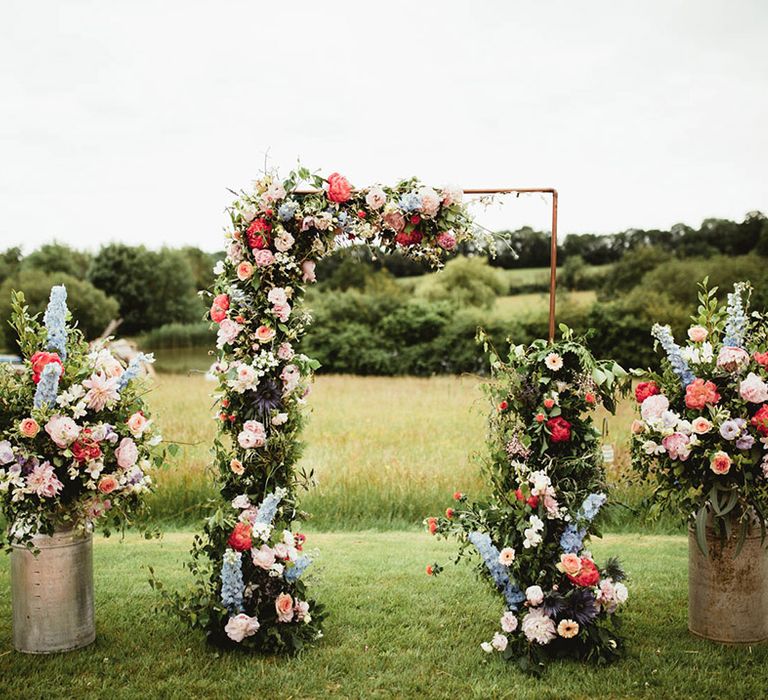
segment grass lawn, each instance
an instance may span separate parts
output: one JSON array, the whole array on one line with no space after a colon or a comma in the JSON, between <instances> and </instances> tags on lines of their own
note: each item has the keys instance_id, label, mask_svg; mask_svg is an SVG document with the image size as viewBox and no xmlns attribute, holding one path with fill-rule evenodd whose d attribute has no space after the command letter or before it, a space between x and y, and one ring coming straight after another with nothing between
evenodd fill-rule
<instances>
[{"instance_id":1,"label":"grass lawn","mask_svg":"<svg viewBox=\"0 0 768 700\"><path fill-rule=\"evenodd\" d=\"M442 577L428 578L423 565L436 559L447 561L455 547L417 532L310 533L309 545L320 549L313 577L313 593L330 608L325 637L318 646L293 659L248 656L240 653L218 653L170 618L151 613L153 593L146 583L146 565L153 565L166 584L182 586L185 572L180 567L192 538L189 532L169 532L161 542L144 542L131 535L125 541L97 539L95 551L98 642L84 650L52 656L24 656L11 649L8 559L0 563L0 698L228 698L446 698L453 697L490 698L763 698L768 681L768 646L727 647L692 638L686 630L686 542L678 536L613 535L594 543L593 552L600 559L613 552L621 555L630 574L630 602L625 615L625 632L630 644L628 658L604 670L558 661L538 680L521 675L516 668L482 652L478 643L490 637L496 627L501 603L475 578L470 566L448 567Z\"/></svg>"}]
</instances>

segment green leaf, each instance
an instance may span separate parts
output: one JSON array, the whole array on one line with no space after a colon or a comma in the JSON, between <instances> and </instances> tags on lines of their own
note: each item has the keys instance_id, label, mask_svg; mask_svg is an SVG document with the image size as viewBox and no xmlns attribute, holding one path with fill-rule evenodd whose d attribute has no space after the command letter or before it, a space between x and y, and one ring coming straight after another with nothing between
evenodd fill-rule
<instances>
[{"instance_id":1,"label":"green leaf","mask_svg":"<svg viewBox=\"0 0 768 700\"><path fill-rule=\"evenodd\" d=\"M705 504L699 510L696 515L695 530L696 540L700 550L705 557L708 557L708 548L706 540L707 508Z\"/></svg>"}]
</instances>

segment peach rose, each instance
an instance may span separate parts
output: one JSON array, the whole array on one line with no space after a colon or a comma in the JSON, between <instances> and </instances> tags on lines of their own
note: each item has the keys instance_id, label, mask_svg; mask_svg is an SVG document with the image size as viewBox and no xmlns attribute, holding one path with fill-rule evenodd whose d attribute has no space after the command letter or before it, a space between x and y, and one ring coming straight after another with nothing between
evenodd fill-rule
<instances>
[{"instance_id":1,"label":"peach rose","mask_svg":"<svg viewBox=\"0 0 768 700\"><path fill-rule=\"evenodd\" d=\"M256 334L257 340L262 344L271 342L274 338L277 332L272 328L266 325L262 325L257 329Z\"/></svg>"},{"instance_id":2,"label":"peach rose","mask_svg":"<svg viewBox=\"0 0 768 700\"><path fill-rule=\"evenodd\" d=\"M36 436L39 431L40 427L36 420L32 418L26 418L21 421L19 425L19 429L21 433L24 437L32 438Z\"/></svg>"},{"instance_id":3,"label":"peach rose","mask_svg":"<svg viewBox=\"0 0 768 700\"><path fill-rule=\"evenodd\" d=\"M581 558L576 553L567 553L560 556L560 563L556 565L558 570L570 576L577 576L581 570L582 566Z\"/></svg>"},{"instance_id":4,"label":"peach rose","mask_svg":"<svg viewBox=\"0 0 768 700\"><path fill-rule=\"evenodd\" d=\"M693 432L699 435L706 434L711 430L713 426L711 422L707 419L703 417L698 417L692 421L692 428Z\"/></svg>"},{"instance_id":5,"label":"peach rose","mask_svg":"<svg viewBox=\"0 0 768 700\"><path fill-rule=\"evenodd\" d=\"M253 265L247 261L243 261L237 266L237 270L236 272L237 276L240 281L245 281L251 278L253 274Z\"/></svg>"},{"instance_id":6,"label":"peach rose","mask_svg":"<svg viewBox=\"0 0 768 700\"><path fill-rule=\"evenodd\" d=\"M233 473L239 476L244 473L244 467L241 461L237 459L233 458L230 462L230 468Z\"/></svg>"},{"instance_id":7,"label":"peach rose","mask_svg":"<svg viewBox=\"0 0 768 700\"><path fill-rule=\"evenodd\" d=\"M140 410L129 417L127 425L132 434L137 437L141 437L149 425L149 422Z\"/></svg>"},{"instance_id":8,"label":"peach rose","mask_svg":"<svg viewBox=\"0 0 768 700\"><path fill-rule=\"evenodd\" d=\"M712 456L710 463L710 467L713 472L719 475L724 475L728 473L731 467L732 461L729 455L722 451L717 451Z\"/></svg>"},{"instance_id":9,"label":"peach rose","mask_svg":"<svg viewBox=\"0 0 768 700\"><path fill-rule=\"evenodd\" d=\"M111 493L118 488L118 481L114 476L110 475L105 475L98 483L98 488L100 492L106 495Z\"/></svg>"},{"instance_id":10,"label":"peach rose","mask_svg":"<svg viewBox=\"0 0 768 700\"><path fill-rule=\"evenodd\" d=\"M301 264L303 276L302 277L303 282L308 283L312 283L316 282L316 278L315 271L316 265L315 261L310 260L306 260Z\"/></svg>"},{"instance_id":11,"label":"peach rose","mask_svg":"<svg viewBox=\"0 0 768 700\"><path fill-rule=\"evenodd\" d=\"M286 623L291 621L294 616L294 605L292 597L287 593L280 593L275 602L275 606L278 617L278 621Z\"/></svg>"},{"instance_id":12,"label":"peach rose","mask_svg":"<svg viewBox=\"0 0 768 700\"><path fill-rule=\"evenodd\" d=\"M260 249L258 250L254 250L254 259L257 267L266 267L274 263L274 255L270 250L266 249Z\"/></svg>"},{"instance_id":13,"label":"peach rose","mask_svg":"<svg viewBox=\"0 0 768 700\"><path fill-rule=\"evenodd\" d=\"M697 343L703 342L707 338L708 334L707 329L700 325L696 325L688 328L688 336L691 341Z\"/></svg>"},{"instance_id":14,"label":"peach rose","mask_svg":"<svg viewBox=\"0 0 768 700\"><path fill-rule=\"evenodd\" d=\"M641 420L633 419L631 426L631 433L637 435L642 434L645 430L645 425Z\"/></svg>"}]
</instances>

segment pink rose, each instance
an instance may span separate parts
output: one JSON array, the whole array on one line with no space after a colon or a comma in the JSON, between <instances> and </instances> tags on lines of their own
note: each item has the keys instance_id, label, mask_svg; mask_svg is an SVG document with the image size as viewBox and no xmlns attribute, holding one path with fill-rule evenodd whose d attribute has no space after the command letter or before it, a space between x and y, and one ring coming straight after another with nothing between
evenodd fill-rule
<instances>
[{"instance_id":1,"label":"pink rose","mask_svg":"<svg viewBox=\"0 0 768 700\"><path fill-rule=\"evenodd\" d=\"M370 188L365 198L366 203L371 209L375 211L383 207L386 202L386 195L382 188L378 186L375 186Z\"/></svg>"},{"instance_id":2,"label":"pink rose","mask_svg":"<svg viewBox=\"0 0 768 700\"><path fill-rule=\"evenodd\" d=\"M247 261L243 261L237 266L237 270L236 272L237 276L240 281L245 281L251 278L253 274L253 265Z\"/></svg>"},{"instance_id":3,"label":"pink rose","mask_svg":"<svg viewBox=\"0 0 768 700\"><path fill-rule=\"evenodd\" d=\"M118 482L116 478L112 475L107 475L102 477L98 483L98 488L101 493L107 495L111 493L118 488Z\"/></svg>"},{"instance_id":4,"label":"pink rose","mask_svg":"<svg viewBox=\"0 0 768 700\"><path fill-rule=\"evenodd\" d=\"M249 432L254 433L262 437L266 437L266 433L264 424L258 421L254 420L247 420L243 426L243 430Z\"/></svg>"},{"instance_id":5,"label":"pink rose","mask_svg":"<svg viewBox=\"0 0 768 700\"><path fill-rule=\"evenodd\" d=\"M448 185L442 188L441 192L442 196L442 201L445 206L450 206L455 203L461 203L463 199L463 191L460 187Z\"/></svg>"},{"instance_id":6,"label":"pink rose","mask_svg":"<svg viewBox=\"0 0 768 700\"><path fill-rule=\"evenodd\" d=\"M259 342L263 344L271 342L274 338L277 332L272 328L265 325L260 325L256 332L256 337Z\"/></svg>"},{"instance_id":7,"label":"pink rose","mask_svg":"<svg viewBox=\"0 0 768 700\"><path fill-rule=\"evenodd\" d=\"M19 427L20 432L24 437L33 438L38 434L40 427L36 420L30 417L24 419L20 422Z\"/></svg>"},{"instance_id":8,"label":"pink rose","mask_svg":"<svg viewBox=\"0 0 768 700\"><path fill-rule=\"evenodd\" d=\"M305 601L301 601L297 600L295 604L295 608L296 616L298 621L302 621L306 618L309 613L309 603Z\"/></svg>"},{"instance_id":9,"label":"pink rose","mask_svg":"<svg viewBox=\"0 0 768 700\"><path fill-rule=\"evenodd\" d=\"M275 602L275 606L277 613L279 622L288 623L294 618L294 605L292 597L287 593L280 593Z\"/></svg>"},{"instance_id":10,"label":"pink rose","mask_svg":"<svg viewBox=\"0 0 768 700\"><path fill-rule=\"evenodd\" d=\"M290 317L291 307L288 303L275 303L272 308L272 313L283 323L287 322Z\"/></svg>"},{"instance_id":11,"label":"pink rose","mask_svg":"<svg viewBox=\"0 0 768 700\"><path fill-rule=\"evenodd\" d=\"M221 321L217 335L217 347L221 348L225 345L233 342L242 330L242 326L228 318Z\"/></svg>"},{"instance_id":12,"label":"pink rose","mask_svg":"<svg viewBox=\"0 0 768 700\"><path fill-rule=\"evenodd\" d=\"M750 358L749 354L741 348L732 346L724 346L719 353L717 360L717 366L729 372L733 372L737 370L742 366L747 364Z\"/></svg>"},{"instance_id":13,"label":"pink rose","mask_svg":"<svg viewBox=\"0 0 768 700\"><path fill-rule=\"evenodd\" d=\"M452 250L456 245L456 240L453 234L449 232L442 232L436 237L436 241L439 246L445 250L448 251Z\"/></svg>"},{"instance_id":14,"label":"pink rose","mask_svg":"<svg viewBox=\"0 0 768 700\"><path fill-rule=\"evenodd\" d=\"M286 292L284 288L280 287L273 287L269 292L267 297L269 302L273 304L284 304L288 301Z\"/></svg>"},{"instance_id":15,"label":"pink rose","mask_svg":"<svg viewBox=\"0 0 768 700\"><path fill-rule=\"evenodd\" d=\"M693 432L699 435L705 434L711 430L713 426L711 422L707 419L703 417L698 417L692 421L692 428Z\"/></svg>"},{"instance_id":16,"label":"pink rose","mask_svg":"<svg viewBox=\"0 0 768 700\"><path fill-rule=\"evenodd\" d=\"M728 473L730 469L732 461L729 455L722 451L717 451L712 456L710 462L710 467L713 472L719 475L724 475Z\"/></svg>"},{"instance_id":17,"label":"pink rose","mask_svg":"<svg viewBox=\"0 0 768 700\"><path fill-rule=\"evenodd\" d=\"M740 396L746 401L750 403L763 403L768 401L768 385L756 374L750 372L746 378L741 381L739 388Z\"/></svg>"},{"instance_id":18,"label":"pink rose","mask_svg":"<svg viewBox=\"0 0 768 700\"><path fill-rule=\"evenodd\" d=\"M399 211L396 210L385 214L383 217L384 224L397 233L401 232L405 226L405 220L403 214Z\"/></svg>"},{"instance_id":19,"label":"pink rose","mask_svg":"<svg viewBox=\"0 0 768 700\"><path fill-rule=\"evenodd\" d=\"M327 196L330 201L336 203L343 203L349 200L352 192L352 188L348 180L338 173L332 173L328 178Z\"/></svg>"},{"instance_id":20,"label":"pink rose","mask_svg":"<svg viewBox=\"0 0 768 700\"><path fill-rule=\"evenodd\" d=\"M688 328L688 336L691 341L697 343L703 342L707 338L708 334L707 329L700 325L696 325Z\"/></svg>"},{"instance_id":21,"label":"pink rose","mask_svg":"<svg viewBox=\"0 0 768 700\"><path fill-rule=\"evenodd\" d=\"M138 449L134 441L130 438L127 437L122 439L115 451L115 455L119 466L123 469L128 469L135 465L138 458Z\"/></svg>"},{"instance_id":22,"label":"pink rose","mask_svg":"<svg viewBox=\"0 0 768 700\"><path fill-rule=\"evenodd\" d=\"M315 271L316 265L315 261L309 260L305 260L302 264L302 278L303 282L308 283L312 283L316 282L316 278Z\"/></svg>"},{"instance_id":23,"label":"pink rose","mask_svg":"<svg viewBox=\"0 0 768 700\"><path fill-rule=\"evenodd\" d=\"M285 231L281 231L275 238L274 243L276 250L283 252L287 252L293 245L295 241L293 237L289 232Z\"/></svg>"},{"instance_id":24,"label":"pink rose","mask_svg":"<svg viewBox=\"0 0 768 700\"><path fill-rule=\"evenodd\" d=\"M290 364L284 368L280 376L284 384L284 389L285 393L289 393L297 387L301 377L299 369L294 365Z\"/></svg>"},{"instance_id":25,"label":"pink rose","mask_svg":"<svg viewBox=\"0 0 768 700\"><path fill-rule=\"evenodd\" d=\"M269 266L274 263L274 255L270 250L266 249L261 249L257 250L254 250L254 259L257 266L261 268Z\"/></svg>"},{"instance_id":26,"label":"pink rose","mask_svg":"<svg viewBox=\"0 0 768 700\"><path fill-rule=\"evenodd\" d=\"M662 441L662 445L666 449L669 456L672 460L686 461L690 455L690 438L682 433L676 432L671 435L664 437Z\"/></svg>"}]
</instances>

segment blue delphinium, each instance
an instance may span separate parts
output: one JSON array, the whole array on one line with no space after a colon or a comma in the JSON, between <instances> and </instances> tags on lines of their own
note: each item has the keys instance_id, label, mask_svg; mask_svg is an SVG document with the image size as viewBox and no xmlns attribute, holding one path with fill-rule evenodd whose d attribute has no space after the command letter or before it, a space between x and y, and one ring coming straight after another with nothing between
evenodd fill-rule
<instances>
[{"instance_id":1,"label":"blue delphinium","mask_svg":"<svg viewBox=\"0 0 768 700\"><path fill-rule=\"evenodd\" d=\"M744 283L739 282L734 285L734 292L727 294L727 314L723 344L727 346L739 347L743 347L747 328L747 318L744 307L742 295L746 288Z\"/></svg>"},{"instance_id":2,"label":"blue delphinium","mask_svg":"<svg viewBox=\"0 0 768 700\"><path fill-rule=\"evenodd\" d=\"M510 610L516 610L518 605L525 597L509 576L507 568L500 563L498 550L493 544L489 534L475 531L468 534L468 539L475 547L481 556L496 586L503 594Z\"/></svg>"},{"instance_id":3,"label":"blue delphinium","mask_svg":"<svg viewBox=\"0 0 768 700\"><path fill-rule=\"evenodd\" d=\"M278 488L274 493L271 493L266 496L259 507L255 522L264 525L270 525L275 517L279 503L286 494L286 490L282 488Z\"/></svg>"},{"instance_id":4,"label":"blue delphinium","mask_svg":"<svg viewBox=\"0 0 768 700\"><path fill-rule=\"evenodd\" d=\"M286 200L278 209L278 217L281 221L286 222L292 220L296 213L298 206L296 202L292 200Z\"/></svg>"},{"instance_id":5,"label":"blue delphinium","mask_svg":"<svg viewBox=\"0 0 768 700\"><path fill-rule=\"evenodd\" d=\"M583 502L578 513L578 518L582 520L593 521L600 509L607 499L606 493L591 493Z\"/></svg>"},{"instance_id":6,"label":"blue delphinium","mask_svg":"<svg viewBox=\"0 0 768 700\"><path fill-rule=\"evenodd\" d=\"M404 194L400 199L399 206L404 212L410 212L418 210L421 206L421 196L414 192Z\"/></svg>"},{"instance_id":7,"label":"blue delphinium","mask_svg":"<svg viewBox=\"0 0 768 700\"><path fill-rule=\"evenodd\" d=\"M57 363L52 362L44 366L36 390L34 398L34 407L39 408L46 406L52 406L56 401L61 371L61 366Z\"/></svg>"},{"instance_id":8,"label":"blue delphinium","mask_svg":"<svg viewBox=\"0 0 768 700\"><path fill-rule=\"evenodd\" d=\"M66 344L67 334L66 327L67 307L66 303L67 297L66 287L62 285L52 286L50 293L50 299L44 315L44 321L47 331L47 346L49 350L54 350L58 353L62 360L66 360Z\"/></svg>"},{"instance_id":9,"label":"blue delphinium","mask_svg":"<svg viewBox=\"0 0 768 700\"><path fill-rule=\"evenodd\" d=\"M292 566L286 568L284 575L284 578L287 582L292 583L299 579L303 574L304 572L312 562L311 558L305 555L301 555L294 561Z\"/></svg>"},{"instance_id":10,"label":"blue delphinium","mask_svg":"<svg viewBox=\"0 0 768 700\"><path fill-rule=\"evenodd\" d=\"M228 609L231 614L236 614L243 611L243 604L244 584L242 570L242 553L231 549L227 549L224 554L221 572L222 589L221 590L221 602Z\"/></svg>"},{"instance_id":11,"label":"blue delphinium","mask_svg":"<svg viewBox=\"0 0 768 700\"><path fill-rule=\"evenodd\" d=\"M155 360L152 353L147 354L139 353L132 358L123 374L122 374L118 383L118 391L122 391L127 385L141 373L142 365L144 363L153 363Z\"/></svg>"},{"instance_id":12,"label":"blue delphinium","mask_svg":"<svg viewBox=\"0 0 768 700\"><path fill-rule=\"evenodd\" d=\"M577 553L581 551L584 537L586 536L586 528L577 528L573 523L569 523L562 534L560 540L560 546L564 553Z\"/></svg>"},{"instance_id":13,"label":"blue delphinium","mask_svg":"<svg viewBox=\"0 0 768 700\"><path fill-rule=\"evenodd\" d=\"M681 350L674 340L670 327L667 325L654 324L652 328L652 334L660 343L665 352L674 372L678 375L684 388L694 381L694 376L690 369L686 360L682 357Z\"/></svg>"}]
</instances>

